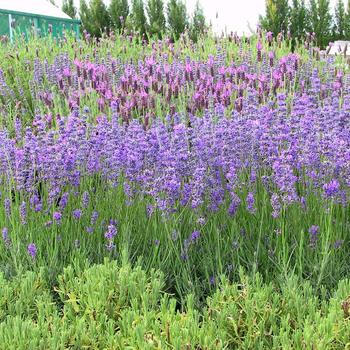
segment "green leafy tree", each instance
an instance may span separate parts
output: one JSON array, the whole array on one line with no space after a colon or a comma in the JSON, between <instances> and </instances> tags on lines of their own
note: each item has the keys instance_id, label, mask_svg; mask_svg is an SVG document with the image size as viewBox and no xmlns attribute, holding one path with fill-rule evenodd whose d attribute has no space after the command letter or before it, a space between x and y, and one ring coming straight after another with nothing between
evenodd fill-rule
<instances>
[{"instance_id":1,"label":"green leafy tree","mask_svg":"<svg viewBox=\"0 0 350 350\"><path fill-rule=\"evenodd\" d=\"M187 11L185 3L181 0L169 0L167 7L168 26L170 33L174 39L178 39L185 30L188 24L188 20Z\"/></svg>"},{"instance_id":2,"label":"green leafy tree","mask_svg":"<svg viewBox=\"0 0 350 350\"><path fill-rule=\"evenodd\" d=\"M265 15L264 17L260 16L260 24L262 28L268 31L272 31L275 35L277 31L278 33L278 29L276 25L277 21L277 10L276 5L274 0L266 0L265 9Z\"/></svg>"},{"instance_id":3,"label":"green leafy tree","mask_svg":"<svg viewBox=\"0 0 350 350\"><path fill-rule=\"evenodd\" d=\"M305 36L308 25L307 22L307 9L305 4L305 0L293 0L292 2L292 6L290 12L290 30L293 37L301 38Z\"/></svg>"},{"instance_id":4,"label":"green leafy tree","mask_svg":"<svg viewBox=\"0 0 350 350\"><path fill-rule=\"evenodd\" d=\"M190 27L190 33L191 39L196 43L199 37L199 36L203 34L207 28L206 20L205 18L203 9L200 4L197 0L193 15L192 20Z\"/></svg>"},{"instance_id":5,"label":"green leafy tree","mask_svg":"<svg viewBox=\"0 0 350 350\"><path fill-rule=\"evenodd\" d=\"M74 4L73 0L64 0L62 6L62 11L72 18L76 18L77 12L77 10Z\"/></svg>"},{"instance_id":6,"label":"green leafy tree","mask_svg":"<svg viewBox=\"0 0 350 350\"><path fill-rule=\"evenodd\" d=\"M331 37L332 25L332 18L330 10L330 4L329 0L310 0L309 7L309 20L310 26L309 31L315 32L317 45L321 47L326 47L328 44Z\"/></svg>"},{"instance_id":7,"label":"green leafy tree","mask_svg":"<svg viewBox=\"0 0 350 350\"><path fill-rule=\"evenodd\" d=\"M318 22L318 9L317 0L309 0L308 15L308 29L307 27L308 32L312 32L317 30Z\"/></svg>"},{"instance_id":8,"label":"green leafy tree","mask_svg":"<svg viewBox=\"0 0 350 350\"><path fill-rule=\"evenodd\" d=\"M289 1L287 0L278 0L276 1L277 5L277 9L279 21L280 31L287 32L288 28L289 28L290 14L290 10Z\"/></svg>"},{"instance_id":9,"label":"green leafy tree","mask_svg":"<svg viewBox=\"0 0 350 350\"><path fill-rule=\"evenodd\" d=\"M147 7L147 12L149 20L149 31L152 36L156 35L160 38L166 27L166 21L164 11L164 1L162 0L148 0Z\"/></svg>"},{"instance_id":10,"label":"green leafy tree","mask_svg":"<svg viewBox=\"0 0 350 350\"><path fill-rule=\"evenodd\" d=\"M112 0L109 8L109 12L111 20L111 24L115 30L121 31L125 26L126 21L129 14L129 9L128 0Z\"/></svg>"},{"instance_id":11,"label":"green leafy tree","mask_svg":"<svg viewBox=\"0 0 350 350\"><path fill-rule=\"evenodd\" d=\"M86 30L87 32L91 33L92 27L91 17L90 10L85 0L80 0L80 4L79 8L80 8L79 12L79 16L81 21L81 26L82 30Z\"/></svg>"},{"instance_id":12,"label":"green leafy tree","mask_svg":"<svg viewBox=\"0 0 350 350\"><path fill-rule=\"evenodd\" d=\"M106 6L103 1L104 0L92 0L90 3L89 10L90 16L89 20L91 23L91 29L90 34L96 37L100 37L102 34L104 30L109 30L110 24L110 18Z\"/></svg>"},{"instance_id":13,"label":"green leafy tree","mask_svg":"<svg viewBox=\"0 0 350 350\"><path fill-rule=\"evenodd\" d=\"M144 5L142 0L132 0L132 19L133 29L139 33L140 34L146 34L147 32L147 19L145 13Z\"/></svg>"},{"instance_id":14,"label":"green leafy tree","mask_svg":"<svg viewBox=\"0 0 350 350\"><path fill-rule=\"evenodd\" d=\"M334 39L339 40L337 39L342 39L345 37L346 29L346 13L345 6L343 0L338 0L336 4L335 10L335 14L333 31L333 35Z\"/></svg>"},{"instance_id":15,"label":"green leafy tree","mask_svg":"<svg viewBox=\"0 0 350 350\"><path fill-rule=\"evenodd\" d=\"M263 29L274 32L275 37L280 31L286 32L288 28L289 24L290 6L289 8L288 0L266 0L266 13L265 17L260 17L260 24Z\"/></svg>"},{"instance_id":16,"label":"green leafy tree","mask_svg":"<svg viewBox=\"0 0 350 350\"><path fill-rule=\"evenodd\" d=\"M348 0L347 5L346 13L345 18L345 34L344 34L346 39L349 40L350 40L350 0Z\"/></svg>"}]
</instances>

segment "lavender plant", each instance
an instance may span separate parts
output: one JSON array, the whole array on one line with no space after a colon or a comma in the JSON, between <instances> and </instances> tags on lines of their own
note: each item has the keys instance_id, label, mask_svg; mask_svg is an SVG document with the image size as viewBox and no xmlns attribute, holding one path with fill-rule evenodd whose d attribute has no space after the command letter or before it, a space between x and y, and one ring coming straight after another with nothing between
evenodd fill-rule
<instances>
[{"instance_id":1,"label":"lavender plant","mask_svg":"<svg viewBox=\"0 0 350 350\"><path fill-rule=\"evenodd\" d=\"M139 45L132 37L104 37L98 44L87 36L79 43L68 37L58 43L51 38L27 43L23 50L18 41L5 52L0 77L1 124L0 137L0 227L2 234L0 261L7 274L14 275L28 269L36 270L44 266L52 279L73 261L103 262L104 257L117 258L125 249L131 262L139 261L148 272L155 267L164 271L167 289L183 302L190 291L199 303L217 287L218 277L224 274L231 280L237 278L240 266L248 272L258 272L269 281L295 274L310 281L319 291L326 287L330 290L346 277L349 266L350 102L350 79L344 58L322 59L310 42L290 54L288 41L258 32L256 38L245 40L235 35L220 39L201 38L195 46L185 35L175 45L165 40ZM17 51L16 56L10 56L9 49Z\"/></svg>"}]
</instances>

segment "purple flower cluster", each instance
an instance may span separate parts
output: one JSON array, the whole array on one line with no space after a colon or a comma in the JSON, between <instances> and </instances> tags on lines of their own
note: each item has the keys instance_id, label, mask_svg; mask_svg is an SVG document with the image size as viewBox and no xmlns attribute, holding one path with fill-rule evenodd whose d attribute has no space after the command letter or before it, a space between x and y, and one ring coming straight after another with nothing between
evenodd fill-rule
<instances>
[{"instance_id":1,"label":"purple flower cluster","mask_svg":"<svg viewBox=\"0 0 350 350\"><path fill-rule=\"evenodd\" d=\"M332 59L315 66L312 56L306 59L296 54L280 55L272 45L272 34L268 33L265 41L261 36L254 50L245 51L237 37L230 38L239 46L237 57L225 62L225 51L198 61L188 57L167 56L156 48L140 62L122 62L111 57L81 57L72 61L67 54L60 54L51 64L35 58L31 92L32 98L44 113L38 113L29 127L17 117L12 127L0 129L0 168L1 192L6 194L2 200L3 217L7 226L15 220L30 227L32 215L46 215L47 227L57 228L68 216L81 224L89 214L84 230L90 234L103 230L107 249L113 250L118 223L100 220L101 226L97 225L99 204L94 196L96 189L122 188L129 206L139 199L146 203L148 218L160 212L164 218L184 208L191 208L196 215L196 224L203 229L210 215L224 208L231 217L244 210L255 216L263 208L271 211L271 220L279 218L290 205L300 206L305 211L309 194L325 201L346 206L349 202L350 172L350 74L334 67ZM183 243L183 259L187 259L189 247L201 240L201 231L194 231ZM62 98L72 112L65 116L52 116L56 103L61 104ZM0 93L1 101L13 100L16 94L8 87ZM309 231L311 247L316 246L319 228L312 226ZM90 115L89 108L83 108L82 101L89 102L89 107L98 107L99 115ZM36 247L32 242L27 251L32 257L36 257ZM175 230L170 236L175 241L180 237ZM6 230L3 242L9 242ZM0 71L0 81L6 83ZM47 83L54 87L48 92ZM95 183L89 189L86 183ZM269 198L261 204L261 198Z\"/></svg>"},{"instance_id":2,"label":"purple flower cluster","mask_svg":"<svg viewBox=\"0 0 350 350\"><path fill-rule=\"evenodd\" d=\"M11 241L9 237L8 230L7 226L6 228L5 226L2 230L2 236L3 242L7 248L11 245Z\"/></svg>"},{"instance_id":3,"label":"purple flower cluster","mask_svg":"<svg viewBox=\"0 0 350 350\"><path fill-rule=\"evenodd\" d=\"M285 108L285 98L280 95L278 107L266 105L257 107L256 93L251 92L253 97L246 100L246 109L227 118L223 114L223 106L217 106L213 112L208 111L202 116L179 117L170 124L156 119L146 130L141 121L133 120L128 125L118 123L117 115L110 120L102 116L97 123L81 122L81 117L75 114L59 120L57 130L48 129L40 133L28 127L22 142L17 145L6 130L0 132L3 147L0 151L0 175L6 179L5 183L11 183L13 173L16 190L26 193L35 211L40 201L40 209L45 209L39 197L33 200L39 182L49 189L48 208L57 206L52 219L59 224L68 202L72 199L66 189L69 185L73 195L86 177L99 176L104 183L113 186L122 183L129 204L139 196L150 198L149 207L170 213L180 206L189 206L196 210L205 207L214 213L229 200L228 211L234 216L241 204L241 188L249 188L245 201L247 211L254 213L259 210L255 188L259 181L271 196L272 216L278 217L282 208L293 203L303 203L304 197L311 191L343 204L347 204L350 181L350 93L343 96L343 104L339 106L339 99L336 95L318 102L310 95L295 96L289 107ZM24 225L27 221L29 207L24 200L20 206L20 220ZM3 202L7 218L11 215L11 200L7 197ZM89 192L83 192L81 205L86 208L91 201ZM76 219L81 219L83 209L73 209L72 216ZM98 213L93 213L91 219L91 227L96 223ZM27 153L34 161L24 161ZM247 181L241 175L248 174Z\"/></svg>"},{"instance_id":4,"label":"purple flower cluster","mask_svg":"<svg viewBox=\"0 0 350 350\"><path fill-rule=\"evenodd\" d=\"M58 224L59 224L61 223L62 215L60 212L54 212L53 217L54 221Z\"/></svg>"},{"instance_id":5,"label":"purple flower cluster","mask_svg":"<svg viewBox=\"0 0 350 350\"><path fill-rule=\"evenodd\" d=\"M311 248L315 248L318 240L319 231L319 227L315 225L312 225L309 229L309 243Z\"/></svg>"},{"instance_id":6,"label":"purple flower cluster","mask_svg":"<svg viewBox=\"0 0 350 350\"><path fill-rule=\"evenodd\" d=\"M35 259L37 254L37 249L35 244L34 243L30 243L27 248L27 250L28 254L32 257L31 258Z\"/></svg>"},{"instance_id":7,"label":"purple flower cluster","mask_svg":"<svg viewBox=\"0 0 350 350\"><path fill-rule=\"evenodd\" d=\"M156 116L157 110L176 118L176 112L185 111L196 114L218 104L226 108L235 109L240 112L248 107L246 99L252 91L258 105L274 100L278 93L294 93L293 88L299 85L301 94L309 88L315 97L323 99L331 96L334 91L338 96L343 93L346 83L345 74L340 70L335 73L331 67L333 62L326 62L322 71L314 70L312 55L306 63L300 55L292 53L282 56L271 47L272 39L268 34L265 41L259 39L255 47L251 46L249 50L243 49L241 38L232 35L230 39L237 45L237 53L227 61L223 58L230 53L218 49L217 53L197 61L174 51L173 45L170 56L165 50L168 44L162 43L159 47L153 46L148 54L137 62L123 62L109 54L95 57L83 56L72 58L66 53L58 55L50 64L47 59L42 61L36 57L34 61L30 87L31 98L41 109L47 111L46 115L35 118L34 123L39 128L53 124L52 111L63 103L73 112L84 108L85 101L89 100L90 107L103 113L117 112L122 121L128 122L131 118L142 116L146 128ZM3 82L3 88L0 94L5 100L17 98L0 73L0 83Z\"/></svg>"},{"instance_id":8,"label":"purple flower cluster","mask_svg":"<svg viewBox=\"0 0 350 350\"><path fill-rule=\"evenodd\" d=\"M109 250L111 250L115 248L115 245L113 241L115 236L117 235L117 229L115 225L113 224L109 224L106 232L104 235L108 242L106 245L106 248Z\"/></svg>"}]
</instances>

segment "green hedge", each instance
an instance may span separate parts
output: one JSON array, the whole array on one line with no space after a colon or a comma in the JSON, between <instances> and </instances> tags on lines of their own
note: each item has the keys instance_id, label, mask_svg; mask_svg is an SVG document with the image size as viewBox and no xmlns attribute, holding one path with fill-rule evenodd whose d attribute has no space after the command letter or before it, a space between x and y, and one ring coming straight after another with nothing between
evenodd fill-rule
<instances>
[{"instance_id":1,"label":"green hedge","mask_svg":"<svg viewBox=\"0 0 350 350\"><path fill-rule=\"evenodd\" d=\"M301 283L295 278L290 278L281 290L270 284L264 284L258 274L251 279L242 274L239 283L232 284L223 279L215 293L210 297L202 310L196 310L191 295L184 311L177 310L176 300L162 291L164 284L162 273L153 270L148 276L140 267L132 268L125 263L119 268L115 262L105 261L104 264L85 268L69 267L59 276L56 286L50 287L43 269L38 273L28 272L9 281L0 274L0 349L202 349L350 349L350 280L344 280L339 283L337 291L330 297L317 297L308 282Z\"/></svg>"}]
</instances>

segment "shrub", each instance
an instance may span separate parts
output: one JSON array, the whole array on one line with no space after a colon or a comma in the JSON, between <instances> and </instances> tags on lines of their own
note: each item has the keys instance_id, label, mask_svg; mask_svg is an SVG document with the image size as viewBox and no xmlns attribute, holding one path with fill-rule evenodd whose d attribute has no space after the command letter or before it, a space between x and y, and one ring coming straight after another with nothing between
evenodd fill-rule
<instances>
[{"instance_id":1,"label":"shrub","mask_svg":"<svg viewBox=\"0 0 350 350\"><path fill-rule=\"evenodd\" d=\"M147 275L139 266L133 268L125 262L119 267L116 262L105 260L105 264L81 267L67 267L59 277L55 288L50 288L42 271L36 273L28 272L11 280L0 278L1 296L0 349L197 349L343 349L349 347L350 331L349 303L350 280L341 281L336 292L329 298L316 296L309 282L301 282L295 277L288 278L283 288L264 283L259 275L248 277L241 272L239 282L231 283L223 277L217 290L207 301L207 305L201 310L195 309L193 296L189 294L185 310L179 310L175 299L161 291L164 284L163 275L157 270Z\"/></svg>"}]
</instances>

